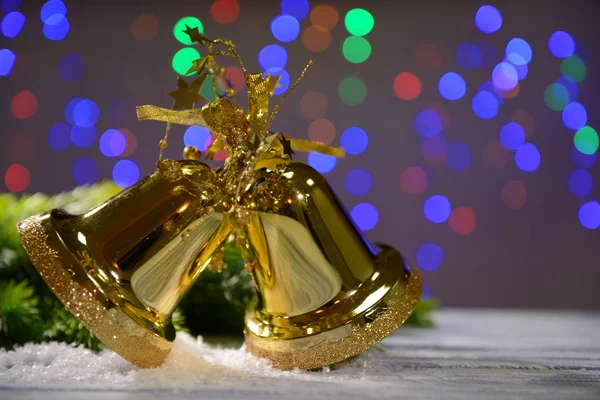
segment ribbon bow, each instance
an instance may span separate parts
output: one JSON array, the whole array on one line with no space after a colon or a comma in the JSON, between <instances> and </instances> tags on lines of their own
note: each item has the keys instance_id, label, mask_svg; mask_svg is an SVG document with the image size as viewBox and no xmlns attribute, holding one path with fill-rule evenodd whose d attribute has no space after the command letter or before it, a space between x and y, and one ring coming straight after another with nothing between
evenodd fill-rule
<instances>
[{"instance_id":1,"label":"ribbon bow","mask_svg":"<svg viewBox=\"0 0 600 400\"><path fill-rule=\"evenodd\" d=\"M220 150L227 146L229 157L236 156L241 152L254 157L257 167L267 161L278 157L283 163L296 151L310 151L343 158L345 154L342 148L330 146L321 142L289 137L283 134L274 134L268 130L284 99L297 85L313 62L309 63L295 83L285 93L269 116L269 98L278 86L279 78L268 74L264 76L259 73L249 74L245 69L231 42L220 39L209 42L209 55L212 67L207 74L203 74L203 70L198 70L199 78L189 85L181 81L177 90L168 94L176 99L176 105L192 103L201 99L197 92L199 88L196 81L203 83L209 73L213 76L213 86L217 95L214 73L219 68L214 61L214 55L230 55L238 61L244 74L247 87L248 103L247 113L235 102L226 97L219 97L197 109L171 110L151 105L137 106L137 116L139 120L156 120L168 123L164 141L161 145L161 158L171 124L206 127L217 136L207 151L206 158L211 158ZM229 52L211 52L214 44L223 44L228 47ZM273 140L276 136L280 140Z\"/></svg>"}]
</instances>

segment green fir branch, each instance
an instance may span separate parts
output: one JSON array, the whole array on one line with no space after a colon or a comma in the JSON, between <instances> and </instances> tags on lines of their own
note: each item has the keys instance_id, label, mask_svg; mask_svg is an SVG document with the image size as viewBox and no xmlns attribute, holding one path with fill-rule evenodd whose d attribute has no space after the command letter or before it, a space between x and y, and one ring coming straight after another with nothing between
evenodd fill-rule
<instances>
[{"instance_id":1,"label":"green fir branch","mask_svg":"<svg viewBox=\"0 0 600 400\"><path fill-rule=\"evenodd\" d=\"M0 346L4 348L11 348L15 345L26 343L32 341L37 341L41 338L42 328L38 305L40 300L34 293L34 288L29 285L27 281L16 282L11 280L6 282L0 282Z\"/></svg>"}]
</instances>

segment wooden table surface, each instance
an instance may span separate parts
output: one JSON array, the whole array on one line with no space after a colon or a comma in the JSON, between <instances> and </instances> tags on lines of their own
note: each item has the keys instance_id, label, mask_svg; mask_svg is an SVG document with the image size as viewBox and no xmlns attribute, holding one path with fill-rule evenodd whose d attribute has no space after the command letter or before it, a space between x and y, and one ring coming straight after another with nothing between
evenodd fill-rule
<instances>
[{"instance_id":1,"label":"wooden table surface","mask_svg":"<svg viewBox=\"0 0 600 400\"><path fill-rule=\"evenodd\" d=\"M82 385L75 382L31 386L3 381L0 371L0 399L109 399L192 399L221 398L270 399L311 398L346 399L350 398L373 399L502 399L600 399L600 312L565 312L478 310L441 310L436 315L437 327L429 329L403 327L382 343L383 351L373 350L351 360L332 367L330 371L305 373L290 377L269 376L204 382L196 387L159 386L133 387L129 386L113 387L109 390L101 385Z\"/></svg>"}]
</instances>

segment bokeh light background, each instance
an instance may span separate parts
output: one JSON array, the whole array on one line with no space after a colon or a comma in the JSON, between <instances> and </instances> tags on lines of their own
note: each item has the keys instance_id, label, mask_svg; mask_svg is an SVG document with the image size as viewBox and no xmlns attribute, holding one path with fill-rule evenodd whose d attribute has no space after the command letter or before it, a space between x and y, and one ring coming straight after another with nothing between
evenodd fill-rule
<instances>
[{"instance_id":1,"label":"bokeh light background","mask_svg":"<svg viewBox=\"0 0 600 400\"><path fill-rule=\"evenodd\" d=\"M0 106L2 190L16 193L42 191L52 193L109 178L126 188L153 170L165 124L135 120L135 105L171 106L166 92L175 88L177 74L184 74L203 50L192 46L180 27L197 25L206 36L233 39L248 69L281 76L282 94L311 58L317 61L299 87L288 97L273 126L276 131L344 147L348 155L344 160L313 153L296 155L324 174L356 222L371 240L391 243L424 272L427 289L445 305L600 308L600 175L597 161L599 117L593 110L598 107L600 32L590 1L504 1L487 4L480 1L369 2L365 1L246 0L106 2L0 0ZM185 144L205 149L215 137L204 128L173 126L167 157L179 158ZM225 75L244 101L244 81L240 69L231 63ZM212 165L220 165L227 154L220 152ZM214 98L208 85L200 90L205 97Z\"/></svg>"}]
</instances>

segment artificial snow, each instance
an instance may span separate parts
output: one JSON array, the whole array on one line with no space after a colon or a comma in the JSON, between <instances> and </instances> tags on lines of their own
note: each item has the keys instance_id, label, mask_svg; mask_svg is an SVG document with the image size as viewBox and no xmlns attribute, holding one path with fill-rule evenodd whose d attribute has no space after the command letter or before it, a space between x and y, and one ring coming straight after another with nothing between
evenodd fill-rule
<instances>
[{"instance_id":1,"label":"artificial snow","mask_svg":"<svg viewBox=\"0 0 600 400\"><path fill-rule=\"evenodd\" d=\"M0 350L0 384L19 384L30 385L76 383L118 387L135 385L145 387L176 388L193 387L220 382L247 380L257 380L276 377L312 380L330 370L325 368L322 372L290 371L281 371L273 368L269 360L257 358L247 352L244 345L240 348L226 348L205 343L201 337L194 338L184 333L178 333L171 352L162 367L150 369L139 369L109 349L95 353L81 346L76 347L62 343L27 344L12 351Z\"/></svg>"}]
</instances>

